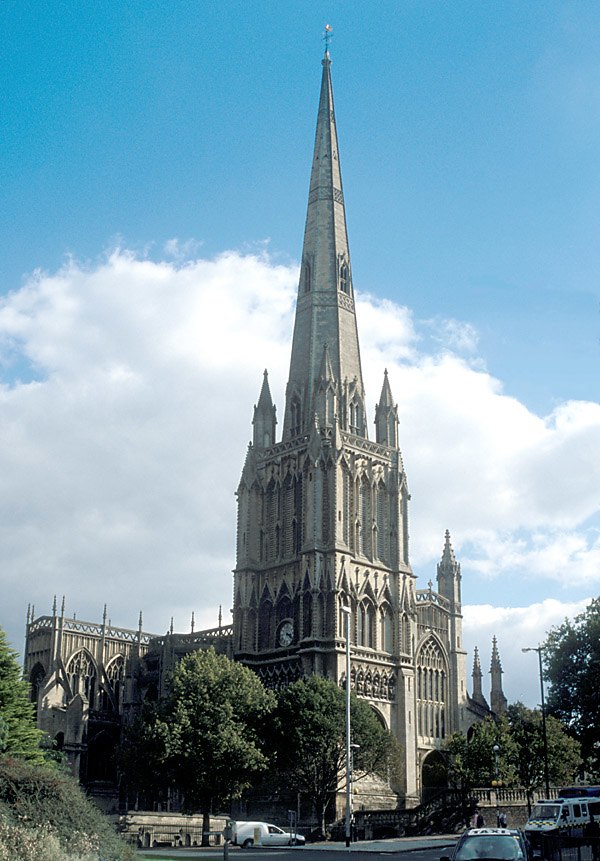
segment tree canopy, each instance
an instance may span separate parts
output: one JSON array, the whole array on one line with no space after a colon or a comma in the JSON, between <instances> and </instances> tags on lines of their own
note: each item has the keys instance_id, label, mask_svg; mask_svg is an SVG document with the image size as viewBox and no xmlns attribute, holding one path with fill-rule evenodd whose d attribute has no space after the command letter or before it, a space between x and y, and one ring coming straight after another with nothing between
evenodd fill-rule
<instances>
[{"instance_id":1,"label":"tree canopy","mask_svg":"<svg viewBox=\"0 0 600 861\"><path fill-rule=\"evenodd\" d=\"M22 678L22 673L18 661L17 653L8 646L4 631L0 628L0 754L6 754L33 762L42 762L45 757L40 745L43 735L36 727L35 722L34 707L29 698L29 686Z\"/></svg>"},{"instance_id":2,"label":"tree canopy","mask_svg":"<svg viewBox=\"0 0 600 861\"><path fill-rule=\"evenodd\" d=\"M183 793L185 812L202 811L206 819L231 799L239 797L268 763L261 736L261 728L266 716L275 705L275 696L267 691L254 672L211 650L190 653L180 661L173 672L169 695L162 701L145 709L127 734L122 762L129 771L128 777L131 783L144 791L153 783L176 786ZM138 765L129 768L137 759Z\"/></svg>"},{"instance_id":3,"label":"tree canopy","mask_svg":"<svg viewBox=\"0 0 600 861\"><path fill-rule=\"evenodd\" d=\"M276 768L289 788L311 798L320 828L324 828L326 815L334 793L345 785L345 720L346 692L331 681L313 675L283 689L279 695L278 704L271 721L271 734L276 757ZM367 774L377 773L386 774L394 751L393 739L366 702L351 693L351 734L353 749L353 781L359 780Z\"/></svg>"},{"instance_id":4,"label":"tree canopy","mask_svg":"<svg viewBox=\"0 0 600 861\"><path fill-rule=\"evenodd\" d=\"M512 763L518 784L527 790L530 799L534 790L543 786L545 777L544 762L544 750L541 711L528 709L522 703L518 702L508 707L507 717L510 733L515 744L512 756ZM549 781L551 785L556 786L572 781L581 763L579 743L568 735L562 723L549 715L546 719L546 727Z\"/></svg>"},{"instance_id":5,"label":"tree canopy","mask_svg":"<svg viewBox=\"0 0 600 861\"><path fill-rule=\"evenodd\" d=\"M550 630L542 651L546 679L551 683L548 698L548 711L565 724L572 736L580 741L587 774L600 780L600 597L591 601L587 608L572 621L566 619L563 624Z\"/></svg>"},{"instance_id":6,"label":"tree canopy","mask_svg":"<svg viewBox=\"0 0 600 861\"><path fill-rule=\"evenodd\" d=\"M522 786L527 790L530 798L534 790L544 786L544 750L541 711L528 709L520 702L509 706L506 714L496 718L487 718L472 727L469 740L462 734L454 734L447 743L449 783L465 790L492 784L496 780L506 786ZM572 781L580 764L579 744L567 734L565 727L556 719L549 716L546 721L549 776L551 784L556 785Z\"/></svg>"},{"instance_id":7,"label":"tree canopy","mask_svg":"<svg viewBox=\"0 0 600 861\"><path fill-rule=\"evenodd\" d=\"M515 754L515 743L511 736L506 718L494 719L489 717L474 724L471 730L469 739L461 733L454 733L448 741L445 749L448 755L448 780L451 785L468 791L474 787L489 786L495 779L506 785L515 784L515 776L511 761Z\"/></svg>"}]
</instances>

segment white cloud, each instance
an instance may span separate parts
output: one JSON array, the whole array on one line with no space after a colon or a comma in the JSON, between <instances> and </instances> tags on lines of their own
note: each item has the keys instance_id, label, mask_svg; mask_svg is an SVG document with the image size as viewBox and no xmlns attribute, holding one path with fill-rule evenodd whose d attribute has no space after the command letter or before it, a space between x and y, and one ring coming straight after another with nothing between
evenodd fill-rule
<instances>
[{"instance_id":1,"label":"white cloud","mask_svg":"<svg viewBox=\"0 0 600 861\"><path fill-rule=\"evenodd\" d=\"M565 618L572 618L583 611L590 600L589 596L578 601L562 602L552 599L547 599L529 606L492 606L488 604L463 606L464 628L464 644L469 652L468 675L472 670L474 646L478 647L484 679L484 695L489 695L489 675L492 637L496 636L503 671L503 688L509 702L521 701L533 707L540 702L539 666L537 656L523 653L521 649L535 647L544 641L548 630L561 624Z\"/></svg>"},{"instance_id":2,"label":"white cloud","mask_svg":"<svg viewBox=\"0 0 600 861\"><path fill-rule=\"evenodd\" d=\"M225 253L213 259L152 262L120 249L87 268L70 259L55 275L39 272L0 302L0 368L5 369L0 394L0 563L6 588L2 623L18 644L26 605L33 600L39 612L49 611L53 593L67 595L67 609L81 617L99 618L106 600L113 623L134 627L141 607L146 630L164 631L173 615L176 627L186 628L194 609L197 628L216 624L219 603L228 623L235 534L235 492L251 430L252 408L258 397L263 369L267 366L280 417L288 368L297 266L277 265L264 253ZM598 527L600 470L600 405L578 402L560 404L550 416L540 418L503 392L499 380L448 351L448 341L439 355L424 354L418 325L408 309L364 295L357 302L367 397L371 406L379 395L385 366L399 404L401 440L411 491L412 560L423 581L434 575L446 527L450 528L466 581L535 583L541 594L569 570L569 582L593 592L600 579ZM520 587L506 587L506 603L522 603ZM469 334L471 327L449 320L446 331ZM171 241L169 253L178 255L184 245Z\"/></svg>"},{"instance_id":3,"label":"white cloud","mask_svg":"<svg viewBox=\"0 0 600 861\"><path fill-rule=\"evenodd\" d=\"M445 319L436 318L424 322L424 325L431 329L434 340L439 344L441 348L468 354L474 353L477 349L479 338L478 332L474 326L466 322L453 319Z\"/></svg>"},{"instance_id":4,"label":"white cloud","mask_svg":"<svg viewBox=\"0 0 600 861\"><path fill-rule=\"evenodd\" d=\"M421 528L412 528L413 561L420 565L441 550L444 530L449 527L459 546L468 546L469 562L489 575L498 574L514 564L526 566L536 559L535 572L551 562L550 576L558 577L562 564L575 563L569 574L574 580L599 579L597 530L590 521L597 520L600 504L597 489L600 483L600 404L576 402L559 405L549 417L538 417L515 399L503 393L499 381L448 352L435 356L420 355L410 364L390 366L390 382L399 403L401 443L413 498L412 507ZM368 380L369 390L381 384L374 379Z\"/></svg>"}]
</instances>

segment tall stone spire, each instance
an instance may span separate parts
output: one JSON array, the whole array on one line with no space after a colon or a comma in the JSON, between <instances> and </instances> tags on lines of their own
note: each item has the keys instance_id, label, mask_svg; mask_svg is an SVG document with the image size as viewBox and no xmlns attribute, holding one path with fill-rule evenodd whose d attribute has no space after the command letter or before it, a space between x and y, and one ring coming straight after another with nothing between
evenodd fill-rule
<instances>
[{"instance_id":1,"label":"tall stone spire","mask_svg":"<svg viewBox=\"0 0 600 861\"><path fill-rule=\"evenodd\" d=\"M503 692L502 685L502 676L503 672L498 650L496 637L494 636L492 642L492 650L490 672L491 677L490 704L492 711L496 714L501 714L507 711L507 699Z\"/></svg>"},{"instance_id":2,"label":"tall stone spire","mask_svg":"<svg viewBox=\"0 0 600 861\"><path fill-rule=\"evenodd\" d=\"M398 447L398 410L397 406L394 402L388 377L387 369L384 370L384 379L379 402L376 406L375 411L376 442L396 448Z\"/></svg>"},{"instance_id":3,"label":"tall stone spire","mask_svg":"<svg viewBox=\"0 0 600 861\"><path fill-rule=\"evenodd\" d=\"M473 691L472 700L476 703L488 709L488 705L482 690L482 673L478 650L476 646L474 649L474 659L472 675Z\"/></svg>"},{"instance_id":4,"label":"tall stone spire","mask_svg":"<svg viewBox=\"0 0 600 861\"><path fill-rule=\"evenodd\" d=\"M253 426L253 443L255 447L267 447L275 444L276 412L276 408L273 403L268 382L268 373L265 369L263 378L263 382L258 402L254 407Z\"/></svg>"},{"instance_id":5,"label":"tall stone spire","mask_svg":"<svg viewBox=\"0 0 600 861\"><path fill-rule=\"evenodd\" d=\"M441 560L437 567L437 579L439 592L450 601L455 610L460 610L461 602L461 571L460 564L456 560L451 541L449 530L445 531L445 541Z\"/></svg>"},{"instance_id":6,"label":"tall stone spire","mask_svg":"<svg viewBox=\"0 0 600 861\"><path fill-rule=\"evenodd\" d=\"M329 55L327 50L322 61L323 69L303 247L289 377L287 388L283 435L284 440L309 432L314 419L315 397L324 350L326 345L334 379L340 394L337 419L341 428L366 438L364 394L354 302L354 297L334 108Z\"/></svg>"}]
</instances>

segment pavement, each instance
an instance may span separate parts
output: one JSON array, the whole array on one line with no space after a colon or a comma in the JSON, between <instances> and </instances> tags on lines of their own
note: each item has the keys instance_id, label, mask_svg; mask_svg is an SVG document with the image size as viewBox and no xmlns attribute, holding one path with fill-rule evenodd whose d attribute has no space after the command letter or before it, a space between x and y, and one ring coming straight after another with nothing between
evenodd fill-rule
<instances>
[{"instance_id":1,"label":"pavement","mask_svg":"<svg viewBox=\"0 0 600 861\"><path fill-rule=\"evenodd\" d=\"M454 846L458 838L457 833L447 835L433 835L398 838L391 838L376 840L365 840L352 843L350 847L346 847L344 842L327 842L306 844L312 849L360 852L393 853L400 853L431 849L444 849Z\"/></svg>"}]
</instances>

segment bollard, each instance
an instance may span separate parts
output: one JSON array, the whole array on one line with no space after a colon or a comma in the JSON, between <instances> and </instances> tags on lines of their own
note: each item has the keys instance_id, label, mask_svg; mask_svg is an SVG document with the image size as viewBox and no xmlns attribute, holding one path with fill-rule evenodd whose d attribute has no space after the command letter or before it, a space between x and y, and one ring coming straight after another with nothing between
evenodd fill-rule
<instances>
[{"instance_id":1,"label":"bollard","mask_svg":"<svg viewBox=\"0 0 600 861\"><path fill-rule=\"evenodd\" d=\"M235 823L231 820L227 820L225 828L223 831L224 844L223 849L223 861L228 861L229 857L229 845L234 835L233 836L234 827Z\"/></svg>"}]
</instances>

